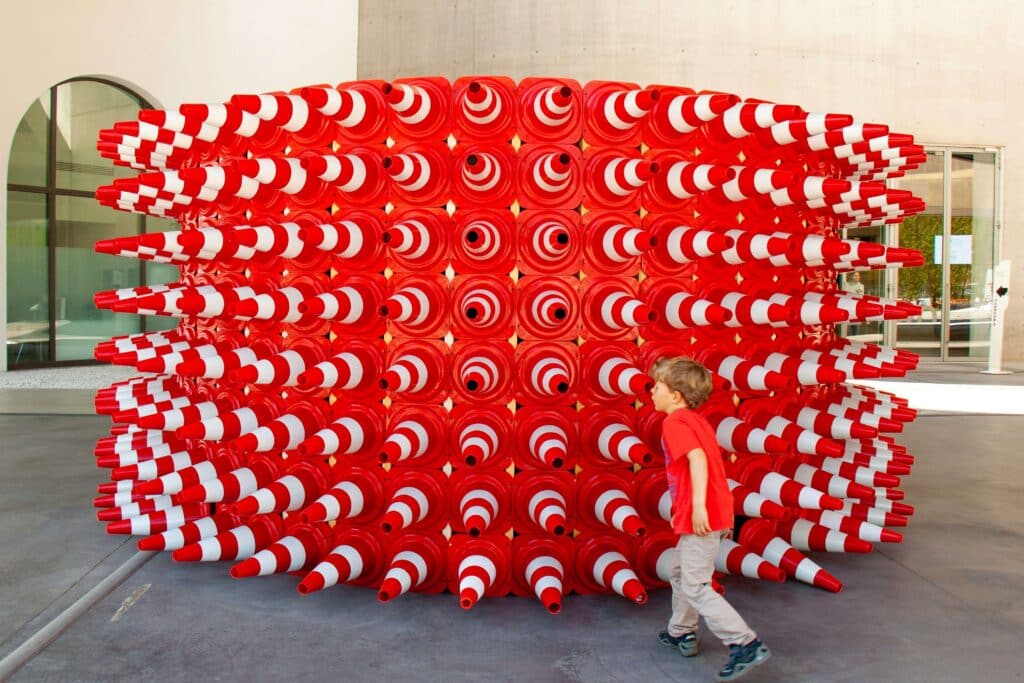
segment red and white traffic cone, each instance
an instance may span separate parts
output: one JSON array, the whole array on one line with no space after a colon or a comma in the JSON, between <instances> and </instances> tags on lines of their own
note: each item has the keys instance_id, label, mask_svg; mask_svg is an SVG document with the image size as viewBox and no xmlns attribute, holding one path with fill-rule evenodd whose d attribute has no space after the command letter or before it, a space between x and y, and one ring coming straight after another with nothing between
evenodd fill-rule
<instances>
[{"instance_id":1,"label":"red and white traffic cone","mask_svg":"<svg viewBox=\"0 0 1024 683\"><path fill-rule=\"evenodd\" d=\"M566 145L526 145L520 149L517 164L518 199L521 206L527 209L574 209L580 202L582 191L582 163L579 150L575 147Z\"/></svg>"},{"instance_id":2,"label":"red and white traffic cone","mask_svg":"<svg viewBox=\"0 0 1024 683\"><path fill-rule=\"evenodd\" d=\"M823 113L808 113L774 124L755 133L755 137L758 143L768 149L779 146L786 146L813 136L823 134L829 131L849 126L854 123L853 117L845 114Z\"/></svg>"},{"instance_id":3,"label":"red and white traffic cone","mask_svg":"<svg viewBox=\"0 0 1024 683\"><path fill-rule=\"evenodd\" d=\"M624 541L610 536L594 536L577 543L576 567L577 591L594 593L607 592L614 592L639 605L646 604L648 595L627 558L631 554L628 547Z\"/></svg>"},{"instance_id":4,"label":"red and white traffic cone","mask_svg":"<svg viewBox=\"0 0 1024 683\"><path fill-rule=\"evenodd\" d=\"M453 411L451 433L456 452L462 463L469 467L473 467L493 464L501 466L500 454L507 451L510 445L510 423L511 415L503 408L471 407L471 408Z\"/></svg>"},{"instance_id":5,"label":"red and white traffic cone","mask_svg":"<svg viewBox=\"0 0 1024 683\"><path fill-rule=\"evenodd\" d=\"M783 121L799 117L805 113L798 106L761 102L746 101L737 104L723 112L721 116L710 121L700 128L704 137L713 142L724 143L744 138L758 131Z\"/></svg>"},{"instance_id":6,"label":"red and white traffic cone","mask_svg":"<svg viewBox=\"0 0 1024 683\"><path fill-rule=\"evenodd\" d=\"M389 225L382 238L396 269L417 271L443 269L441 262L446 260L451 223L450 217L443 209L411 208L392 213Z\"/></svg>"},{"instance_id":7,"label":"red and white traffic cone","mask_svg":"<svg viewBox=\"0 0 1024 683\"><path fill-rule=\"evenodd\" d=\"M571 532L574 508L574 491L572 474L565 472L550 472L533 471L518 473L513 482L513 506L516 516L516 525L559 536L565 535Z\"/></svg>"},{"instance_id":8,"label":"red and white traffic cone","mask_svg":"<svg viewBox=\"0 0 1024 683\"><path fill-rule=\"evenodd\" d=\"M389 125L392 136L397 140L444 140L449 133L452 92L450 83L446 79L439 77L403 79L382 85L382 92L390 110Z\"/></svg>"},{"instance_id":9,"label":"red and white traffic cone","mask_svg":"<svg viewBox=\"0 0 1024 683\"><path fill-rule=\"evenodd\" d=\"M380 311L395 327L401 333L412 336L428 336L448 323L448 293L445 281L439 277L412 275L407 275L392 281L392 293L385 299Z\"/></svg>"},{"instance_id":10,"label":"red and white traffic cone","mask_svg":"<svg viewBox=\"0 0 1024 683\"><path fill-rule=\"evenodd\" d=\"M355 269L373 261L379 254L382 242L383 225L381 218L377 213L368 211L351 211L346 213L345 219L334 223L303 223L299 230L299 237L306 246L331 253Z\"/></svg>"},{"instance_id":11,"label":"red and white traffic cone","mask_svg":"<svg viewBox=\"0 0 1024 683\"><path fill-rule=\"evenodd\" d=\"M585 206L596 209L631 209L639 206L640 189L652 178L657 169L656 163L639 158L634 150L627 148L597 148L587 156L584 172L584 191L583 202Z\"/></svg>"},{"instance_id":12,"label":"red and white traffic cone","mask_svg":"<svg viewBox=\"0 0 1024 683\"><path fill-rule=\"evenodd\" d=\"M383 531L388 534L409 529L427 529L440 528L445 523L446 479L442 473L428 470L406 471L392 476L387 483L385 498L387 506L381 519L380 526Z\"/></svg>"},{"instance_id":13,"label":"red and white traffic cone","mask_svg":"<svg viewBox=\"0 0 1024 683\"><path fill-rule=\"evenodd\" d=\"M510 79L502 77L465 77L457 80L454 84L452 115L453 132L458 140L509 141L515 132L515 96L516 84Z\"/></svg>"},{"instance_id":14,"label":"red and white traffic cone","mask_svg":"<svg viewBox=\"0 0 1024 683\"><path fill-rule=\"evenodd\" d=\"M700 229L681 223L677 216L662 216L653 219L645 224L650 234L652 247L645 258L649 259L653 257L659 268L664 268L668 265L684 265L715 256L733 246L734 240L723 232Z\"/></svg>"},{"instance_id":15,"label":"red and white traffic cone","mask_svg":"<svg viewBox=\"0 0 1024 683\"><path fill-rule=\"evenodd\" d=\"M477 273L482 274L510 272L514 266L516 254L514 225L515 218L510 211L498 209L471 209L457 210L453 217L452 265L457 273Z\"/></svg>"},{"instance_id":16,"label":"red and white traffic cone","mask_svg":"<svg viewBox=\"0 0 1024 683\"><path fill-rule=\"evenodd\" d=\"M244 467L237 468L213 478L185 488L174 496L179 503L196 502L214 503L227 502L234 502L255 492L260 488L269 485L281 474L281 461L273 456L252 458L246 462Z\"/></svg>"},{"instance_id":17,"label":"red and white traffic cone","mask_svg":"<svg viewBox=\"0 0 1024 683\"><path fill-rule=\"evenodd\" d=\"M780 391L790 387L790 381L784 376L761 365L749 361L741 356L727 353L714 349L710 349L703 352L698 353L699 360L710 370L739 390L751 392Z\"/></svg>"},{"instance_id":18,"label":"red and white traffic cone","mask_svg":"<svg viewBox=\"0 0 1024 683\"><path fill-rule=\"evenodd\" d=\"M246 406L220 413L216 416L185 424L175 430L175 436L180 439L198 439L214 441L222 441L236 438L242 434L254 430L262 423L268 422L280 414L280 406L277 400L269 397L254 401L250 395Z\"/></svg>"},{"instance_id":19,"label":"red and white traffic cone","mask_svg":"<svg viewBox=\"0 0 1024 683\"><path fill-rule=\"evenodd\" d=\"M332 542L334 546L309 573L304 576L297 587L299 594L305 595L340 584L374 584L382 575L384 549L380 539L368 530L359 528L349 528L333 535Z\"/></svg>"},{"instance_id":20,"label":"red and white traffic cone","mask_svg":"<svg viewBox=\"0 0 1024 683\"><path fill-rule=\"evenodd\" d=\"M245 523L217 534L186 545L172 552L172 558L178 562L217 561L242 559L250 557L283 536L285 529L284 521L278 514L267 514L249 518Z\"/></svg>"},{"instance_id":21,"label":"red and white traffic cone","mask_svg":"<svg viewBox=\"0 0 1024 683\"><path fill-rule=\"evenodd\" d=\"M867 553L872 551L873 547L870 542L846 534L803 518L775 522L775 533L789 543L798 550L808 551Z\"/></svg>"},{"instance_id":22,"label":"red and white traffic cone","mask_svg":"<svg viewBox=\"0 0 1024 683\"><path fill-rule=\"evenodd\" d=\"M518 388L527 402L545 403L558 402L569 402L576 392L577 360L578 351L574 345L545 342L526 342L516 347L516 371Z\"/></svg>"},{"instance_id":23,"label":"red and white traffic cone","mask_svg":"<svg viewBox=\"0 0 1024 683\"><path fill-rule=\"evenodd\" d=\"M410 400L422 400L426 397L436 394L438 389L445 387L444 378L448 373L449 362L447 357L437 346L418 341L406 341L399 344L393 352L387 368L379 381L381 388Z\"/></svg>"},{"instance_id":24,"label":"red and white traffic cone","mask_svg":"<svg viewBox=\"0 0 1024 683\"><path fill-rule=\"evenodd\" d=\"M510 578L511 550L508 539L503 536L472 538L458 536L451 539L448 555L450 580L448 589L459 595L460 606L465 610L471 609L483 596L507 595Z\"/></svg>"},{"instance_id":25,"label":"red and white traffic cone","mask_svg":"<svg viewBox=\"0 0 1024 683\"><path fill-rule=\"evenodd\" d=\"M573 565L573 545L566 539L527 535L519 535L512 540L512 561L514 586L517 593L525 595L534 594L549 613L558 614L561 609L563 596L571 591L571 574L570 570Z\"/></svg>"},{"instance_id":26,"label":"red and white traffic cone","mask_svg":"<svg viewBox=\"0 0 1024 683\"><path fill-rule=\"evenodd\" d=\"M573 419L564 413L554 410L528 408L516 414L517 434L520 452L529 457L527 461L534 466L548 466L560 469L575 462L569 457L576 452L576 432Z\"/></svg>"},{"instance_id":27,"label":"red and white traffic cone","mask_svg":"<svg viewBox=\"0 0 1024 683\"><path fill-rule=\"evenodd\" d=\"M715 560L715 570L727 574L743 576L750 578L773 581L780 583L786 581L786 574L783 570L767 561L759 555L729 539L723 539Z\"/></svg>"},{"instance_id":28,"label":"red and white traffic cone","mask_svg":"<svg viewBox=\"0 0 1024 683\"><path fill-rule=\"evenodd\" d=\"M686 201L723 185L735 176L735 170L730 167L710 164L697 164L679 159L672 152L659 154L652 158L658 169L651 180L646 183L643 189L644 205L652 211L673 211L679 209Z\"/></svg>"},{"instance_id":29,"label":"red and white traffic cone","mask_svg":"<svg viewBox=\"0 0 1024 683\"><path fill-rule=\"evenodd\" d=\"M326 420L325 413L326 406L320 403L311 403L303 402L291 406L286 413L233 440L230 445L239 451L261 453L284 450L293 450L314 433L324 426Z\"/></svg>"},{"instance_id":30,"label":"red and white traffic cone","mask_svg":"<svg viewBox=\"0 0 1024 683\"><path fill-rule=\"evenodd\" d=\"M735 176L709 195L714 199L725 204L740 202L761 197L774 191L785 187L792 183L795 178L794 174L788 171L771 168L761 168L753 166L733 165L732 168L735 172Z\"/></svg>"},{"instance_id":31,"label":"red and white traffic cone","mask_svg":"<svg viewBox=\"0 0 1024 683\"><path fill-rule=\"evenodd\" d=\"M646 129L644 139L648 146L656 148L668 148L676 146L689 135L708 122L718 117L739 102L739 98L733 94L715 93L696 94L676 88L661 88L663 94L655 103L653 109L646 119Z\"/></svg>"},{"instance_id":32,"label":"red and white traffic cone","mask_svg":"<svg viewBox=\"0 0 1024 683\"><path fill-rule=\"evenodd\" d=\"M890 543L900 543L903 539L902 534L865 521L848 516L836 511L820 511L802 510L799 515L805 519L828 528L840 531L852 537L871 543L885 542Z\"/></svg>"},{"instance_id":33,"label":"red and white traffic cone","mask_svg":"<svg viewBox=\"0 0 1024 683\"><path fill-rule=\"evenodd\" d=\"M338 411L334 420L296 446L298 452L305 457L312 457L326 455L360 456L370 454L376 456L384 431L384 420L381 412L370 407L352 404Z\"/></svg>"},{"instance_id":34,"label":"red and white traffic cone","mask_svg":"<svg viewBox=\"0 0 1024 683\"><path fill-rule=\"evenodd\" d=\"M734 498L734 514L755 518L782 519L788 514L786 509L781 505L766 498L753 489L732 479L726 479Z\"/></svg>"},{"instance_id":35,"label":"red and white traffic cone","mask_svg":"<svg viewBox=\"0 0 1024 683\"><path fill-rule=\"evenodd\" d=\"M730 265L740 265L761 262L782 262L791 244L786 238L779 237L772 233L762 233L739 229L724 230L725 235L733 241L733 245L716 255L716 259Z\"/></svg>"},{"instance_id":36,"label":"red and white traffic cone","mask_svg":"<svg viewBox=\"0 0 1024 683\"><path fill-rule=\"evenodd\" d=\"M757 553L769 562L782 569L786 574L799 581L833 592L840 592L843 586L841 582L782 539L774 535L774 523L766 520L752 520L743 525L738 540L741 545Z\"/></svg>"},{"instance_id":37,"label":"red and white traffic cone","mask_svg":"<svg viewBox=\"0 0 1024 683\"><path fill-rule=\"evenodd\" d=\"M583 92L578 82L564 79L538 78L528 78L520 82L518 90L517 132L522 140L529 143L537 142L575 144L582 138L583 110Z\"/></svg>"},{"instance_id":38,"label":"red and white traffic cone","mask_svg":"<svg viewBox=\"0 0 1024 683\"><path fill-rule=\"evenodd\" d=\"M616 529L632 536L642 536L646 530L632 502L631 496L632 486L627 478L616 473L598 471L579 478L577 486L577 502L580 519L594 525L598 530L607 527Z\"/></svg>"},{"instance_id":39,"label":"red and white traffic cone","mask_svg":"<svg viewBox=\"0 0 1024 683\"><path fill-rule=\"evenodd\" d=\"M874 427L842 417L839 417L817 409L800 405L796 403L782 405L782 415L803 427L823 436L835 439L849 439L872 438L878 434L878 430Z\"/></svg>"},{"instance_id":40,"label":"red and white traffic cone","mask_svg":"<svg viewBox=\"0 0 1024 683\"><path fill-rule=\"evenodd\" d=\"M297 386L299 375L325 359L322 345L305 342L300 339L289 348L271 357L259 359L254 363L241 366L228 373L228 380L240 383L281 386Z\"/></svg>"},{"instance_id":41,"label":"red and white traffic cone","mask_svg":"<svg viewBox=\"0 0 1024 683\"><path fill-rule=\"evenodd\" d=\"M384 204L387 177L384 171L381 154L377 150L366 148L353 148L345 154L334 154L300 158L299 163L307 173L333 187L340 202L347 206L372 208Z\"/></svg>"},{"instance_id":42,"label":"red and white traffic cone","mask_svg":"<svg viewBox=\"0 0 1024 683\"><path fill-rule=\"evenodd\" d=\"M452 374L455 379L454 387L459 397L469 402L485 402L502 403L507 401L511 393L514 371L513 348L507 343L481 342L456 344L452 360Z\"/></svg>"},{"instance_id":43,"label":"red and white traffic cone","mask_svg":"<svg viewBox=\"0 0 1024 683\"><path fill-rule=\"evenodd\" d=\"M662 531L646 535L635 544L635 550L633 557L637 574L642 584L647 588L666 587L670 586L672 579L672 569L678 555L676 548L678 536L669 531Z\"/></svg>"},{"instance_id":44,"label":"red and white traffic cone","mask_svg":"<svg viewBox=\"0 0 1024 683\"><path fill-rule=\"evenodd\" d=\"M456 530L464 530L474 538L487 531L502 532L509 526L506 522L509 507L508 491L511 481L508 477L491 474L472 473L461 475L452 478L452 510L451 519Z\"/></svg>"},{"instance_id":45,"label":"red and white traffic cone","mask_svg":"<svg viewBox=\"0 0 1024 683\"><path fill-rule=\"evenodd\" d=\"M639 471L636 477L636 492L637 508L643 522L649 530L666 529L672 523L671 510L673 504L668 487L664 468L646 468Z\"/></svg>"},{"instance_id":46,"label":"red and white traffic cone","mask_svg":"<svg viewBox=\"0 0 1024 683\"><path fill-rule=\"evenodd\" d=\"M381 291L372 280L353 274L341 287L306 300L299 304L299 312L306 316L319 318L335 322L343 326L352 326L356 328L367 325L379 314L383 298Z\"/></svg>"},{"instance_id":47,"label":"red and white traffic cone","mask_svg":"<svg viewBox=\"0 0 1024 683\"><path fill-rule=\"evenodd\" d=\"M284 475L265 487L259 489L254 493L239 500L234 509L240 515L246 517L274 512L290 512L304 507L327 489L329 478L329 469L321 463L307 461L301 462L286 470Z\"/></svg>"},{"instance_id":48,"label":"red and white traffic cone","mask_svg":"<svg viewBox=\"0 0 1024 683\"><path fill-rule=\"evenodd\" d=\"M171 529L140 539L136 544L139 551L173 551L206 538L210 538L239 525L242 520L232 512L221 510L215 514L190 521L179 527Z\"/></svg>"},{"instance_id":49,"label":"red and white traffic cone","mask_svg":"<svg viewBox=\"0 0 1024 683\"><path fill-rule=\"evenodd\" d=\"M438 592L444 589L446 569L446 553L447 545L443 536L407 533L400 536L390 543L389 556L386 566L386 571L378 593L378 601L387 602L411 590L422 592Z\"/></svg>"},{"instance_id":50,"label":"red and white traffic cone","mask_svg":"<svg viewBox=\"0 0 1024 683\"><path fill-rule=\"evenodd\" d=\"M580 309L576 287L569 279L542 276L520 279L517 283L519 336L526 338L553 339L565 339L574 338Z\"/></svg>"},{"instance_id":51,"label":"red and white traffic cone","mask_svg":"<svg viewBox=\"0 0 1024 683\"><path fill-rule=\"evenodd\" d=\"M455 279L452 299L452 330L456 338L509 338L513 330L513 284L509 278L474 274Z\"/></svg>"},{"instance_id":52,"label":"red and white traffic cone","mask_svg":"<svg viewBox=\"0 0 1024 683\"><path fill-rule=\"evenodd\" d=\"M305 389L316 388L331 388L357 394L369 392L377 386L377 381L383 369L383 360L381 350L373 344L359 340L350 340L345 343L345 350L310 367L299 374L296 380L298 386Z\"/></svg>"},{"instance_id":53,"label":"red and white traffic cone","mask_svg":"<svg viewBox=\"0 0 1024 683\"><path fill-rule=\"evenodd\" d=\"M383 489L382 476L378 470L352 466L345 466L333 471L335 482L327 491L299 513L302 520L308 523L329 522L341 519L356 523L378 516L383 507Z\"/></svg>"},{"instance_id":54,"label":"red and white traffic cone","mask_svg":"<svg viewBox=\"0 0 1024 683\"><path fill-rule=\"evenodd\" d=\"M584 95L584 140L593 145L633 144L639 142L642 121L646 118L660 97L660 91L655 88L640 89L636 83L592 82L586 85Z\"/></svg>"},{"instance_id":55,"label":"red and white traffic cone","mask_svg":"<svg viewBox=\"0 0 1024 683\"><path fill-rule=\"evenodd\" d=\"M390 155L384 158L382 164L390 179L390 195L395 204L417 206L441 206L449 191L450 163L450 154L447 146L430 144L412 144L396 150Z\"/></svg>"},{"instance_id":56,"label":"red and white traffic cone","mask_svg":"<svg viewBox=\"0 0 1024 683\"><path fill-rule=\"evenodd\" d=\"M146 498L112 507L108 507L97 511L97 520L107 522L119 521L164 510L175 507L175 503L170 496L156 496Z\"/></svg>"},{"instance_id":57,"label":"red and white traffic cone","mask_svg":"<svg viewBox=\"0 0 1024 683\"><path fill-rule=\"evenodd\" d=\"M633 420L625 412L615 409L598 408L587 410L585 415L581 415L581 443L584 448L584 453L597 463L605 465L618 464L631 464L648 465L653 462L653 455L650 450L637 435Z\"/></svg>"},{"instance_id":58,"label":"red and white traffic cone","mask_svg":"<svg viewBox=\"0 0 1024 683\"><path fill-rule=\"evenodd\" d=\"M785 452L788 448L788 444L779 437L753 425L745 420L717 409L701 411L710 424L715 430L716 439L722 448L730 452L740 452L760 454Z\"/></svg>"},{"instance_id":59,"label":"red and white traffic cone","mask_svg":"<svg viewBox=\"0 0 1024 683\"><path fill-rule=\"evenodd\" d=\"M447 435L445 420L441 413L427 406L410 405L392 413L389 426L378 456L379 462L384 463L423 466L428 466L444 455L443 448Z\"/></svg>"},{"instance_id":60,"label":"red and white traffic cone","mask_svg":"<svg viewBox=\"0 0 1024 683\"><path fill-rule=\"evenodd\" d=\"M134 480L142 482L148 482L169 474L190 468L198 464L211 460L213 454L204 445L198 445L192 448L171 453L149 460L113 467L111 473L111 480ZM104 462L107 457L118 460L120 456L104 456ZM153 494L168 493L165 491L152 491ZM151 493L147 489L142 492Z\"/></svg>"},{"instance_id":61,"label":"red and white traffic cone","mask_svg":"<svg viewBox=\"0 0 1024 683\"><path fill-rule=\"evenodd\" d=\"M807 509L825 509L838 510L843 507L843 501L806 485L801 484L777 472L771 471L763 461L748 456L741 459L734 472L726 471L741 483L753 489L769 500L783 506Z\"/></svg>"},{"instance_id":62,"label":"red and white traffic cone","mask_svg":"<svg viewBox=\"0 0 1024 683\"><path fill-rule=\"evenodd\" d=\"M639 257L649 249L652 243L649 233L644 229L636 226L637 220L633 214L614 212L595 211L587 214L584 220L585 229L583 239L586 271L602 275L624 275L635 269Z\"/></svg>"},{"instance_id":63,"label":"red and white traffic cone","mask_svg":"<svg viewBox=\"0 0 1024 683\"><path fill-rule=\"evenodd\" d=\"M326 524L313 525L300 523L289 528L287 534L267 547L258 551L251 557L244 559L230 568L232 578L242 578L308 570L315 566L321 558L327 556L332 529Z\"/></svg>"},{"instance_id":64,"label":"red and white traffic cone","mask_svg":"<svg viewBox=\"0 0 1024 683\"><path fill-rule=\"evenodd\" d=\"M711 299L705 298L696 293L683 291L679 285L666 278L647 287L644 298L649 302L655 330L666 336L676 336L678 330L712 326L719 327L726 325L733 317L733 312Z\"/></svg>"},{"instance_id":65,"label":"red and white traffic cone","mask_svg":"<svg viewBox=\"0 0 1024 683\"><path fill-rule=\"evenodd\" d=\"M356 81L340 84L336 88L324 87L310 87L300 89L299 94L315 109L338 125L341 136L347 139L363 142L368 141L383 142L385 137L386 105L379 86L372 81Z\"/></svg>"},{"instance_id":66,"label":"red and white traffic cone","mask_svg":"<svg viewBox=\"0 0 1024 683\"><path fill-rule=\"evenodd\" d=\"M744 402L739 409L739 416L748 423L769 433L783 440L788 445L784 450L791 448L798 453L814 454L831 457L837 457L843 454L843 446L837 441L823 437L798 425L782 416L777 415L769 407L767 399L764 404L745 405L752 402Z\"/></svg>"},{"instance_id":67,"label":"red and white traffic cone","mask_svg":"<svg viewBox=\"0 0 1024 683\"><path fill-rule=\"evenodd\" d=\"M114 535L123 534L137 536L147 536L182 526L186 523L206 516L209 510L208 506L200 504L188 504L179 506L173 506L166 509L111 522L106 525L106 533Z\"/></svg>"},{"instance_id":68,"label":"red and white traffic cone","mask_svg":"<svg viewBox=\"0 0 1024 683\"><path fill-rule=\"evenodd\" d=\"M845 381L845 375L834 368L804 361L797 357L766 349L756 349L748 358L772 371L777 372L795 381L802 386L814 386L820 384L830 384Z\"/></svg>"},{"instance_id":69,"label":"red and white traffic cone","mask_svg":"<svg viewBox=\"0 0 1024 683\"><path fill-rule=\"evenodd\" d=\"M579 227L580 221L579 215L574 211L538 210L520 212L518 219L518 258L523 272L528 273L556 275L575 275L580 269L580 253L582 240Z\"/></svg>"},{"instance_id":70,"label":"red and white traffic cone","mask_svg":"<svg viewBox=\"0 0 1024 683\"><path fill-rule=\"evenodd\" d=\"M647 324L655 317L655 313L650 306L637 296L630 284L622 278L598 277L588 280L585 285L582 301L583 321L588 331L603 339L618 339L634 334L637 327Z\"/></svg>"},{"instance_id":71,"label":"red and white traffic cone","mask_svg":"<svg viewBox=\"0 0 1024 683\"><path fill-rule=\"evenodd\" d=\"M507 145L485 144L474 144L456 151L452 166L452 197L457 207L481 207L504 208L510 207L515 198L515 159Z\"/></svg>"},{"instance_id":72,"label":"red and white traffic cone","mask_svg":"<svg viewBox=\"0 0 1024 683\"><path fill-rule=\"evenodd\" d=\"M624 348L611 346L600 343L588 343L582 348L583 364L583 377L588 395L598 401L618 401L646 396L653 386L653 380L637 368L634 360L627 355Z\"/></svg>"},{"instance_id":73,"label":"red and white traffic cone","mask_svg":"<svg viewBox=\"0 0 1024 683\"><path fill-rule=\"evenodd\" d=\"M784 327L790 325L790 312L787 308L756 297L738 292L729 292L709 291L704 293L703 297L727 310L731 314L722 324L728 327L735 328L756 325L770 325L774 327Z\"/></svg>"},{"instance_id":74,"label":"red and white traffic cone","mask_svg":"<svg viewBox=\"0 0 1024 683\"><path fill-rule=\"evenodd\" d=\"M775 459L773 469L797 482L825 492L837 498L874 499L873 489L840 476L831 474L810 465L791 458Z\"/></svg>"},{"instance_id":75,"label":"red and white traffic cone","mask_svg":"<svg viewBox=\"0 0 1024 683\"><path fill-rule=\"evenodd\" d=\"M213 453L208 451L208 458L190 466L184 465L175 470L160 474L156 468L144 468L141 472L132 469L141 466L130 466L121 470L120 474L124 475L125 480L134 480L131 491L146 495L171 495L181 493L184 489L216 478L242 466L242 458L236 454L226 453ZM149 479L139 477L132 477L134 471ZM160 469L169 469L167 466Z\"/></svg>"}]
</instances>

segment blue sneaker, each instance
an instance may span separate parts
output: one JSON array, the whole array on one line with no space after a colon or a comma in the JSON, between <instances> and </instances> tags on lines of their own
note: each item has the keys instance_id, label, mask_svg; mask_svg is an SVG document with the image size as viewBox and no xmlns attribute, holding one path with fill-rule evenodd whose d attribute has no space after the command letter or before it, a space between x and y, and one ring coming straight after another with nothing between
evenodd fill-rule
<instances>
[{"instance_id":1,"label":"blue sneaker","mask_svg":"<svg viewBox=\"0 0 1024 683\"><path fill-rule=\"evenodd\" d=\"M659 644L668 647L676 648L683 657L692 657L699 654L699 648L696 632L689 632L677 637L671 635L666 631L661 631L657 637Z\"/></svg>"},{"instance_id":2,"label":"blue sneaker","mask_svg":"<svg viewBox=\"0 0 1024 683\"><path fill-rule=\"evenodd\" d=\"M716 681L732 681L739 678L768 659L771 655L770 651L760 640L756 639L745 645L729 645L730 652L729 660L717 675Z\"/></svg>"}]
</instances>

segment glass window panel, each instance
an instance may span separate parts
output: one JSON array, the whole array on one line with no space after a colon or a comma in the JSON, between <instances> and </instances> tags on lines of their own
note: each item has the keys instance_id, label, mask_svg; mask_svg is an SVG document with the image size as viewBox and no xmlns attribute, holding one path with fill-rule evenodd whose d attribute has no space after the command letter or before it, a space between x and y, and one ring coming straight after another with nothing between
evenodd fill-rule
<instances>
[{"instance_id":1,"label":"glass window panel","mask_svg":"<svg viewBox=\"0 0 1024 683\"><path fill-rule=\"evenodd\" d=\"M994 256L995 185L996 181L995 153L953 153L951 159L951 181L950 194L952 226L950 276L949 356L987 359L992 319L992 271Z\"/></svg>"},{"instance_id":2,"label":"glass window panel","mask_svg":"<svg viewBox=\"0 0 1024 683\"><path fill-rule=\"evenodd\" d=\"M108 184L116 177L132 177L138 174L137 170L113 165L111 161L100 156L96 148L99 130L114 126L115 122L137 119L140 104L137 98L114 86L94 81L75 81L57 86L56 117L56 183L58 188L93 192L99 186Z\"/></svg>"},{"instance_id":3,"label":"glass window panel","mask_svg":"<svg viewBox=\"0 0 1024 683\"><path fill-rule=\"evenodd\" d=\"M16 129L11 149L8 174L8 182L14 184L41 186L47 185L47 171L50 95L48 91L32 104Z\"/></svg>"},{"instance_id":4,"label":"glass window panel","mask_svg":"<svg viewBox=\"0 0 1024 683\"><path fill-rule=\"evenodd\" d=\"M150 285L174 282L180 278L180 272L178 267L170 264L156 263L148 260L145 265L145 284ZM145 218L146 232L164 232L172 230L179 230L181 226L178 222L171 219L151 217ZM178 326L179 319L166 316L145 316L146 331L151 331L172 329Z\"/></svg>"},{"instance_id":5,"label":"glass window panel","mask_svg":"<svg viewBox=\"0 0 1024 683\"><path fill-rule=\"evenodd\" d=\"M136 215L103 207L91 198L58 196L54 226L56 295L55 303L56 327L56 361L92 359L92 349L98 342L116 335L132 334L140 331L140 318L135 315L95 308L93 294L99 291L140 285L140 263L135 259L95 253L93 246L97 240L137 234L140 218Z\"/></svg>"},{"instance_id":6,"label":"glass window panel","mask_svg":"<svg viewBox=\"0 0 1024 683\"><path fill-rule=\"evenodd\" d=\"M935 248L943 233L943 152L930 152L926 163L903 178L892 182L892 187L908 190L925 201L927 206L924 213L906 218L898 227L900 246L921 250L925 265L915 268L892 270L893 275L897 280L897 298L917 302L922 308L922 315L898 321L896 327L895 346L908 349L925 357L941 357L941 315L943 292L943 271L940 252L937 259Z\"/></svg>"},{"instance_id":7,"label":"glass window panel","mask_svg":"<svg viewBox=\"0 0 1024 683\"><path fill-rule=\"evenodd\" d=\"M13 191L8 193L7 216L7 323L6 327L8 368L44 363L49 360L49 326L47 218L46 195Z\"/></svg>"},{"instance_id":8,"label":"glass window panel","mask_svg":"<svg viewBox=\"0 0 1024 683\"><path fill-rule=\"evenodd\" d=\"M839 278L839 285L842 290L856 294L863 294L880 297L886 297L886 269L858 271L841 274ZM859 323L841 324L838 329L840 336L863 342L881 344L883 340L883 321L868 321ZM849 239L880 244L885 244L884 227L866 227L846 230L845 238Z\"/></svg>"}]
</instances>

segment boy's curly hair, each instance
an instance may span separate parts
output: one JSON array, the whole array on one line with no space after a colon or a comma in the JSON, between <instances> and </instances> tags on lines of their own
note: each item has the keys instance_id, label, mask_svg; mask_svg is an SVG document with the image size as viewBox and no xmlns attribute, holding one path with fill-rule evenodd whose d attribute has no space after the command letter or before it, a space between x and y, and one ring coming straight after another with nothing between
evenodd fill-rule
<instances>
[{"instance_id":1,"label":"boy's curly hair","mask_svg":"<svg viewBox=\"0 0 1024 683\"><path fill-rule=\"evenodd\" d=\"M713 387L711 373L701 364L687 357L660 357L653 365L650 371L650 376L656 381L664 383L670 390L679 392L685 400L688 407L694 409L700 406L708 399Z\"/></svg>"}]
</instances>

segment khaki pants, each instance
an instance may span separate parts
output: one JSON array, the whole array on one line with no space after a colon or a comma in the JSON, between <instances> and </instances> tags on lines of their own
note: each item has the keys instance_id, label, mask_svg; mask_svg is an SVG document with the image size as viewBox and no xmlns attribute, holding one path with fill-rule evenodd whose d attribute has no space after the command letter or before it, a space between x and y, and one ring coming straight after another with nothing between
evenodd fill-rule
<instances>
[{"instance_id":1,"label":"khaki pants","mask_svg":"<svg viewBox=\"0 0 1024 683\"><path fill-rule=\"evenodd\" d=\"M714 564L722 539L728 537L729 530L712 532L704 537L691 534L681 535L675 550L671 567L672 605L672 615L668 625L668 633L676 638L688 632L697 632L698 616L703 617L708 628L726 645L745 644L756 638L755 634L731 605L719 594L713 590L711 583Z\"/></svg>"}]
</instances>

